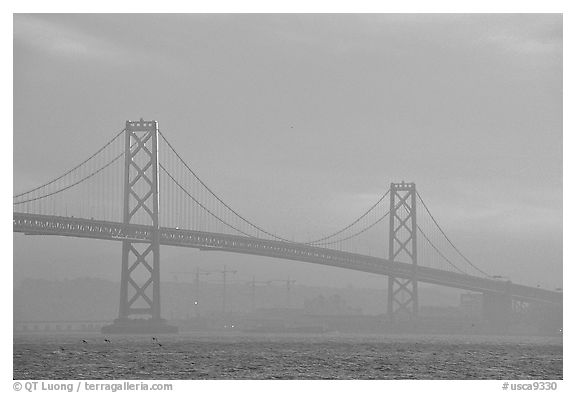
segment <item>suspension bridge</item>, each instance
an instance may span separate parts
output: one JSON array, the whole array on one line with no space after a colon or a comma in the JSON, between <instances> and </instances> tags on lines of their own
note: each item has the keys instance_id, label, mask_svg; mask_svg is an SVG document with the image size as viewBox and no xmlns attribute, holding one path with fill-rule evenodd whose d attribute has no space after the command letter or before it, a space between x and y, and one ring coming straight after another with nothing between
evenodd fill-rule
<instances>
[{"instance_id":1,"label":"suspension bridge","mask_svg":"<svg viewBox=\"0 0 576 393\"><path fill-rule=\"evenodd\" d=\"M157 121L126 121L125 127L92 155L66 172L41 185L13 196L13 231L30 235L52 235L105 240L122 242L119 315L113 324L104 328L104 332L172 332L176 330L162 320L160 306L160 246L188 247L202 250L249 254L324 265L388 276L387 313L391 320L416 319L418 311L418 283L426 283L482 293L487 317L502 317L510 313L515 303L561 305L563 293L500 280L466 257L442 228L413 183L391 183L389 190L364 212L344 227L313 239L297 240L280 235L245 217L210 188L187 163L159 129Z\"/></svg>"}]
</instances>

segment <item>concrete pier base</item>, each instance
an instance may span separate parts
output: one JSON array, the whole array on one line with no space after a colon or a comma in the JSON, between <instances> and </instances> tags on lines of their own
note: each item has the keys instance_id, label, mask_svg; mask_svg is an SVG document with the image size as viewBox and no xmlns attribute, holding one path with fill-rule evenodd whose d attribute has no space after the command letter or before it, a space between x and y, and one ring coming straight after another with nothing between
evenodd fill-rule
<instances>
[{"instance_id":1,"label":"concrete pier base","mask_svg":"<svg viewBox=\"0 0 576 393\"><path fill-rule=\"evenodd\" d=\"M132 319L126 318L124 319L117 319L110 325L102 327L101 332L104 334L173 334L178 333L178 328L175 326L168 325L164 319Z\"/></svg>"}]
</instances>

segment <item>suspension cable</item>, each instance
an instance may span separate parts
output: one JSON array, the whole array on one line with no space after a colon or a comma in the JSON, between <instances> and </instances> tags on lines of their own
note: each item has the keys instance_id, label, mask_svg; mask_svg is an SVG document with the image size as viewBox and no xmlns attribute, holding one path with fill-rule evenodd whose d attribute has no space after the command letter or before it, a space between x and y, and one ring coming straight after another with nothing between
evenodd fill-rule
<instances>
[{"instance_id":1,"label":"suspension cable","mask_svg":"<svg viewBox=\"0 0 576 393\"><path fill-rule=\"evenodd\" d=\"M420 226L421 225L417 224L417 228L427 241L440 256L447 262L457 270L463 274L468 274L462 270L458 267L451 261L438 249L424 232ZM404 206L403 205L404 209L408 214L410 212L409 211L405 204Z\"/></svg>"},{"instance_id":2,"label":"suspension cable","mask_svg":"<svg viewBox=\"0 0 576 393\"><path fill-rule=\"evenodd\" d=\"M110 145L126 130L124 129L117 134L107 143L97 151L85 160L76 166L65 173L54 179L42 185L32 189L13 196L15 198L25 195L37 190L45 187L59 180L69 174L83 165L89 161Z\"/></svg>"},{"instance_id":3,"label":"suspension cable","mask_svg":"<svg viewBox=\"0 0 576 393\"><path fill-rule=\"evenodd\" d=\"M318 243L331 238L343 232L351 227L357 223L379 205L390 192L389 189L378 201L363 214L350 224L340 230L322 238L308 243L306 244L327 244L325 243ZM354 237L354 236L343 239L344 240ZM328 244L332 244L335 242L327 243ZM385 217L384 215L380 220ZM358 232L361 233L363 232Z\"/></svg>"},{"instance_id":4,"label":"suspension cable","mask_svg":"<svg viewBox=\"0 0 576 393\"><path fill-rule=\"evenodd\" d=\"M46 198L53 195L60 193L77 185L83 182L99 173L111 165L124 155L124 152L123 152L117 156L112 160L97 170L91 173L85 177L65 187L50 193L34 198L28 199L23 201L13 202L13 205L18 205L29 202Z\"/></svg>"},{"instance_id":5,"label":"suspension cable","mask_svg":"<svg viewBox=\"0 0 576 393\"><path fill-rule=\"evenodd\" d=\"M312 244L315 246L329 245L334 244L351 239L358 236L363 233L370 229L380 222L390 214L390 211L386 213L376 221L368 226L362 230L354 234L344 238L334 241L330 242L318 243Z\"/></svg>"},{"instance_id":6,"label":"suspension cable","mask_svg":"<svg viewBox=\"0 0 576 393\"><path fill-rule=\"evenodd\" d=\"M416 192L417 195L427 212L432 219L436 226L440 231L444 237L448 242L461 257L470 265L475 269L487 277L492 277L480 268L479 268L466 257L462 253L453 243L439 225L435 218L431 213L427 206L418 192Z\"/></svg>"},{"instance_id":7,"label":"suspension cable","mask_svg":"<svg viewBox=\"0 0 576 393\"><path fill-rule=\"evenodd\" d=\"M172 151L193 176L199 181L202 186L224 206L235 215L250 226L259 231L278 240L285 241L285 242L302 244L313 245L321 241L326 240L337 235L355 224L363 218L381 202L389 192L389 191L382 196L378 202L359 218L342 230L325 237L308 242L296 242L276 235L266 230L243 217L226 203L202 181L199 177L188 165L166 138L160 130L159 133Z\"/></svg>"},{"instance_id":8,"label":"suspension cable","mask_svg":"<svg viewBox=\"0 0 576 393\"><path fill-rule=\"evenodd\" d=\"M175 184L177 186L200 207L213 217L228 227L246 236L254 238L255 237L237 228L223 220L206 207L187 191L168 171L162 164L159 164L160 169L164 171Z\"/></svg>"},{"instance_id":9,"label":"suspension cable","mask_svg":"<svg viewBox=\"0 0 576 393\"><path fill-rule=\"evenodd\" d=\"M418 224L417 227L419 231L424 237L427 241L438 254L449 264L461 273L463 274L467 274L466 272L462 270L458 267L445 256L433 243L423 231L421 227Z\"/></svg>"},{"instance_id":10,"label":"suspension cable","mask_svg":"<svg viewBox=\"0 0 576 393\"><path fill-rule=\"evenodd\" d=\"M230 224L216 215L210 210L207 208L186 190L168 171L162 164L159 164L160 169L162 169L177 186L190 198L199 206L209 214L223 224L232 229L240 233L249 237L254 238L254 236L247 233L241 230ZM383 215L383 216L373 223L359 232L353 235L335 242L329 243L316 244L313 246L326 245L344 241L350 239L359 235L365 232L373 227L380 222L391 213L389 211ZM293 241L289 241L290 243L297 244L303 244Z\"/></svg>"},{"instance_id":11,"label":"suspension cable","mask_svg":"<svg viewBox=\"0 0 576 393\"><path fill-rule=\"evenodd\" d=\"M193 176L199 181L202 186L224 206L235 215L250 226L278 240L285 241L285 242L296 243L288 239L275 235L272 233L267 231L255 224L248 220L238 213L227 204L206 185L198 176L187 164L170 143L163 134L159 130L159 132L163 139L167 144L173 152Z\"/></svg>"}]
</instances>

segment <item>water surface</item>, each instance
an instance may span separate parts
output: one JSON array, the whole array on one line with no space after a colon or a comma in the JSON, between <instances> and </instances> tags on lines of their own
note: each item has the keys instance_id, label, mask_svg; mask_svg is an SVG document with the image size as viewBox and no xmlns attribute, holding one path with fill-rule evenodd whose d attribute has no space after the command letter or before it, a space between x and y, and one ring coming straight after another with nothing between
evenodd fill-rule
<instances>
[{"instance_id":1,"label":"water surface","mask_svg":"<svg viewBox=\"0 0 576 393\"><path fill-rule=\"evenodd\" d=\"M13 379L290 379L558 379L562 379L562 339L558 337L522 337L410 335L268 335L230 334L202 334L158 335L159 346L148 336L104 336L97 334L14 335L13 351ZM106 337L111 343L103 342Z\"/></svg>"}]
</instances>

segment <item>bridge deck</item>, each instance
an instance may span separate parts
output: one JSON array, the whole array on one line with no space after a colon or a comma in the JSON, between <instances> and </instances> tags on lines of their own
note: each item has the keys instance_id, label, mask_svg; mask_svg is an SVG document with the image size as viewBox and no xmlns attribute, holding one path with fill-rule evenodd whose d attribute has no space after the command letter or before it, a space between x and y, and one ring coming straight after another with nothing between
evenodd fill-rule
<instances>
[{"instance_id":1,"label":"bridge deck","mask_svg":"<svg viewBox=\"0 0 576 393\"><path fill-rule=\"evenodd\" d=\"M195 248L203 250L224 251L314 263L377 274L403 278L414 277L421 282L479 292L509 293L515 300L562 304L562 293L491 279L473 276L399 262L391 262L386 259L339 251L296 243L292 243L241 236L170 228L160 228L160 244L170 246ZM33 235L52 235L120 241L125 240L150 242L152 228L148 226L77 218L21 213L13 213L13 231Z\"/></svg>"}]
</instances>

